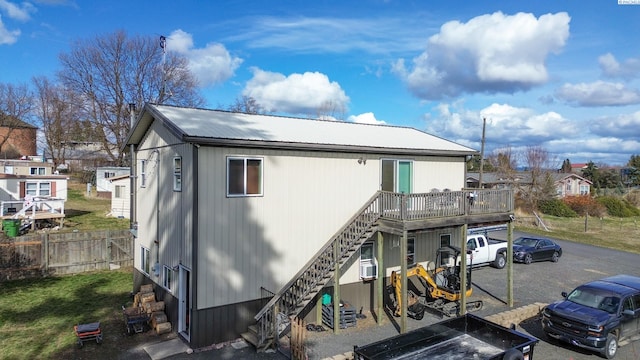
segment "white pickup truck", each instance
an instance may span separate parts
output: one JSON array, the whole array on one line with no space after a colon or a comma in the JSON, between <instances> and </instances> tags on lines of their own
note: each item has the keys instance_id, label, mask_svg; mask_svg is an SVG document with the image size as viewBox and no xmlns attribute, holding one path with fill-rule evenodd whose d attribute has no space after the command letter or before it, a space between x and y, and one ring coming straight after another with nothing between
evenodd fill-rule
<instances>
[{"instance_id":1,"label":"white pickup truck","mask_svg":"<svg viewBox=\"0 0 640 360\"><path fill-rule=\"evenodd\" d=\"M504 268L506 264L507 242L503 240L488 238L481 234L471 234L467 236L467 250L471 251L471 255L467 258L468 263L470 263L474 266L489 264L494 267L500 269Z\"/></svg>"}]
</instances>

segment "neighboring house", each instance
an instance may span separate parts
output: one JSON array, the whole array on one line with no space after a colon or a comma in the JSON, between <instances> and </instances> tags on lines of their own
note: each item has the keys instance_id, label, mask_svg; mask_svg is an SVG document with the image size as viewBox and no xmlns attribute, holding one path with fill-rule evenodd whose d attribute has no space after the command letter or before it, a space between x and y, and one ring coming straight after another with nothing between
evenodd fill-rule
<instances>
[{"instance_id":1,"label":"neighboring house","mask_svg":"<svg viewBox=\"0 0 640 360\"><path fill-rule=\"evenodd\" d=\"M36 146L37 132L38 128L12 116L5 116L0 113L0 139L7 139L2 145L1 152L4 154L8 154L12 153L16 155L15 157L28 156L37 154L37 144Z\"/></svg>"},{"instance_id":2,"label":"neighboring house","mask_svg":"<svg viewBox=\"0 0 640 360\"><path fill-rule=\"evenodd\" d=\"M513 219L513 192L509 190L478 190L476 200L470 203L465 185L466 159L478 151L411 128L303 119L146 104L133 126L123 150L133 148L131 173L135 180L132 219L135 246L134 291L144 284L153 284L157 299L163 301L172 326L193 348L238 338L251 324L257 324L257 345L263 346L287 329L279 326L291 316L312 316L320 298L327 293L382 316L385 278L393 268L403 271L419 262L434 261L437 248L447 244L463 246L468 225L508 223Z\"/></svg>"},{"instance_id":3,"label":"neighboring house","mask_svg":"<svg viewBox=\"0 0 640 360\"><path fill-rule=\"evenodd\" d=\"M68 180L67 176L55 175L36 175L32 176L0 174L0 214L3 219L10 218L18 218L35 226L35 221L40 220L48 220L53 219L59 221L61 226L65 216L64 209L64 204L67 198Z\"/></svg>"},{"instance_id":4,"label":"neighboring house","mask_svg":"<svg viewBox=\"0 0 640 360\"><path fill-rule=\"evenodd\" d=\"M571 164L571 172L580 175L582 175L584 170L587 168L587 164L585 163L577 163L575 164Z\"/></svg>"},{"instance_id":5,"label":"neighboring house","mask_svg":"<svg viewBox=\"0 0 640 360\"><path fill-rule=\"evenodd\" d=\"M130 173L130 167L98 167L96 170L96 189L98 197L111 198L113 189L112 185L111 178L117 177L125 175L128 177Z\"/></svg>"},{"instance_id":6,"label":"neighboring house","mask_svg":"<svg viewBox=\"0 0 640 360\"><path fill-rule=\"evenodd\" d=\"M592 182L574 173L561 173L551 172L550 174L553 179L556 190L556 194L560 197L580 195L586 195L590 194ZM482 184L482 188L495 189L504 189L508 188L517 189L525 189L531 186L532 181L530 172L516 172L507 176L491 172L489 173L483 173ZM478 188L479 180L479 173L467 173L467 186L470 188Z\"/></svg>"},{"instance_id":7,"label":"neighboring house","mask_svg":"<svg viewBox=\"0 0 640 360\"><path fill-rule=\"evenodd\" d=\"M130 175L128 174L108 178L112 191L110 192L111 204L111 210L109 215L113 217L124 218L130 218L130 204L131 200L130 189Z\"/></svg>"},{"instance_id":8,"label":"neighboring house","mask_svg":"<svg viewBox=\"0 0 640 360\"><path fill-rule=\"evenodd\" d=\"M553 174L557 191L557 195L560 197L572 196L581 195L589 195L591 192L591 188L592 182L576 174L558 173Z\"/></svg>"},{"instance_id":9,"label":"neighboring house","mask_svg":"<svg viewBox=\"0 0 640 360\"><path fill-rule=\"evenodd\" d=\"M28 157L24 160L0 160L0 168L4 174L23 175L54 175L54 163L43 162L39 156L34 156L32 157Z\"/></svg>"}]
</instances>

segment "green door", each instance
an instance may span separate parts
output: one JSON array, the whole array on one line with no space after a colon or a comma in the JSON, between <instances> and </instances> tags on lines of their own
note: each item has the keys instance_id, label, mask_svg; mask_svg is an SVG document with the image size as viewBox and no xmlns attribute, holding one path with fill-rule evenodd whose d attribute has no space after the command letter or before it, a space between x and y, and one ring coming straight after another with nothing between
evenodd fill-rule
<instances>
[{"instance_id":1,"label":"green door","mask_svg":"<svg viewBox=\"0 0 640 360\"><path fill-rule=\"evenodd\" d=\"M402 193L408 194L412 192L411 180L412 178L412 163L408 161L398 161L398 172L397 177L398 179L397 192Z\"/></svg>"}]
</instances>

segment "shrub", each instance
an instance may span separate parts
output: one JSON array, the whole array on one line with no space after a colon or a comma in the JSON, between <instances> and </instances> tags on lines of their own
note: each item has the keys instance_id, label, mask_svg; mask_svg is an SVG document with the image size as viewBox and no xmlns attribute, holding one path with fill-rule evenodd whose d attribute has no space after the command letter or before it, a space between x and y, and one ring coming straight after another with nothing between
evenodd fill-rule
<instances>
[{"instance_id":1,"label":"shrub","mask_svg":"<svg viewBox=\"0 0 640 360\"><path fill-rule=\"evenodd\" d=\"M599 203L594 198L589 195L582 195L578 196L569 196L565 197L562 201L569 207L579 215L582 216L588 215L601 217L607 214L606 207Z\"/></svg>"},{"instance_id":2,"label":"shrub","mask_svg":"<svg viewBox=\"0 0 640 360\"><path fill-rule=\"evenodd\" d=\"M630 203L632 205L636 207L640 207L640 190L632 190L624 196L624 199Z\"/></svg>"},{"instance_id":3,"label":"shrub","mask_svg":"<svg viewBox=\"0 0 640 360\"><path fill-rule=\"evenodd\" d=\"M640 209L634 206L627 201L623 199L611 196L605 196L597 198L597 202L606 208L609 215L617 217L625 217L640 216Z\"/></svg>"},{"instance_id":4,"label":"shrub","mask_svg":"<svg viewBox=\"0 0 640 360\"><path fill-rule=\"evenodd\" d=\"M538 205L539 209L545 214L560 217L576 217L579 215L562 201L558 199L541 200Z\"/></svg>"}]
</instances>

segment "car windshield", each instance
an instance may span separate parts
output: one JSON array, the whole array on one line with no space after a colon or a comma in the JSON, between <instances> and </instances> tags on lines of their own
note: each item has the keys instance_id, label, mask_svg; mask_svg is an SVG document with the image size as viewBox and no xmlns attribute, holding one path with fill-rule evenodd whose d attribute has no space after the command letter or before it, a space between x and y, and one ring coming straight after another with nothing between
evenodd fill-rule
<instances>
[{"instance_id":1,"label":"car windshield","mask_svg":"<svg viewBox=\"0 0 640 360\"><path fill-rule=\"evenodd\" d=\"M528 238L519 238L515 240L514 241L514 245L520 245L524 246L535 247L538 241L538 239Z\"/></svg>"},{"instance_id":2,"label":"car windshield","mask_svg":"<svg viewBox=\"0 0 640 360\"><path fill-rule=\"evenodd\" d=\"M620 302L620 298L614 294L587 287L582 287L577 289L576 289L567 296L567 300L585 306L606 311L607 312L613 314L617 312Z\"/></svg>"}]
</instances>

